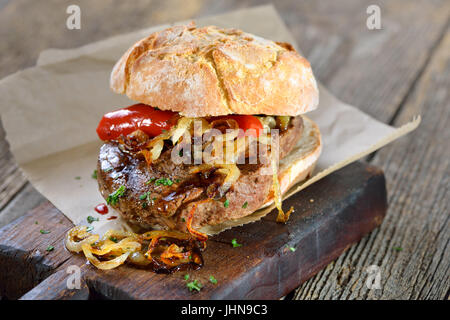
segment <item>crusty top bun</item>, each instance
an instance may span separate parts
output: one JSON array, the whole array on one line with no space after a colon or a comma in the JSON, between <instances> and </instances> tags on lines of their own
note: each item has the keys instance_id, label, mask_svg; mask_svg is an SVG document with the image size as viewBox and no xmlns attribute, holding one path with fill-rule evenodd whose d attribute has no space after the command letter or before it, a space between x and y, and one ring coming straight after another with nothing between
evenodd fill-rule
<instances>
[{"instance_id":1,"label":"crusty top bun","mask_svg":"<svg viewBox=\"0 0 450 320\"><path fill-rule=\"evenodd\" d=\"M130 99L166 110L174 111L189 117L217 116L231 114L258 114L295 116L315 109L318 104L318 89L309 62L297 53L289 43L276 43L236 29L223 29L213 26L198 28L192 23L186 26L176 26L152 34L133 45L116 63L111 74L110 85L114 92L127 95Z\"/></svg>"}]
</instances>

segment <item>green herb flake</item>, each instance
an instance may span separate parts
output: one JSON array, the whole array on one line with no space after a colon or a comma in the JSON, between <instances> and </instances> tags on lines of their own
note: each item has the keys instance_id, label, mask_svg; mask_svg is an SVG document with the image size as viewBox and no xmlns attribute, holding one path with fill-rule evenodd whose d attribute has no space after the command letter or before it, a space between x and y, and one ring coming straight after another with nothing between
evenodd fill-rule
<instances>
[{"instance_id":1,"label":"green herb flake","mask_svg":"<svg viewBox=\"0 0 450 320\"><path fill-rule=\"evenodd\" d=\"M89 232L93 230L95 228L92 226L90 226L86 228L86 232Z\"/></svg>"},{"instance_id":2,"label":"green herb flake","mask_svg":"<svg viewBox=\"0 0 450 320\"><path fill-rule=\"evenodd\" d=\"M210 274L209 280L211 283L216 284L217 284L217 279L215 279L215 277L211 275Z\"/></svg>"},{"instance_id":3,"label":"green herb flake","mask_svg":"<svg viewBox=\"0 0 450 320\"><path fill-rule=\"evenodd\" d=\"M80 180L81 178L82 177L79 176L75 177L76 180Z\"/></svg>"},{"instance_id":4,"label":"green herb flake","mask_svg":"<svg viewBox=\"0 0 450 320\"><path fill-rule=\"evenodd\" d=\"M286 247L292 252L295 252L296 250L296 248L289 246Z\"/></svg>"},{"instance_id":5,"label":"green herb flake","mask_svg":"<svg viewBox=\"0 0 450 320\"><path fill-rule=\"evenodd\" d=\"M113 242L118 243L118 239L115 237L111 236L110 238L109 236L109 240L111 240Z\"/></svg>"},{"instance_id":6,"label":"green herb flake","mask_svg":"<svg viewBox=\"0 0 450 320\"><path fill-rule=\"evenodd\" d=\"M119 200L119 198L123 196L125 194L126 188L124 185L121 185L117 190L109 195L107 199L107 204L116 205Z\"/></svg>"},{"instance_id":7,"label":"green herb flake","mask_svg":"<svg viewBox=\"0 0 450 320\"><path fill-rule=\"evenodd\" d=\"M230 200L226 199L223 205L224 205L225 208L228 208L229 206L229 201Z\"/></svg>"},{"instance_id":8,"label":"green herb flake","mask_svg":"<svg viewBox=\"0 0 450 320\"><path fill-rule=\"evenodd\" d=\"M184 276L184 280L186 280L186 282L189 278L189 274L185 274Z\"/></svg>"},{"instance_id":9,"label":"green herb flake","mask_svg":"<svg viewBox=\"0 0 450 320\"><path fill-rule=\"evenodd\" d=\"M96 170L94 170L91 176L93 179L97 179L97 175L98 171Z\"/></svg>"},{"instance_id":10,"label":"green herb flake","mask_svg":"<svg viewBox=\"0 0 450 320\"><path fill-rule=\"evenodd\" d=\"M246 200L242 206L242 208L246 209L248 207L248 203Z\"/></svg>"},{"instance_id":11,"label":"green herb flake","mask_svg":"<svg viewBox=\"0 0 450 320\"><path fill-rule=\"evenodd\" d=\"M199 282L197 281L199 280L193 280L195 281L188 282L186 285L189 290L190 291L192 292L194 290L200 291L202 287L201 283Z\"/></svg>"},{"instance_id":12,"label":"green herb flake","mask_svg":"<svg viewBox=\"0 0 450 320\"><path fill-rule=\"evenodd\" d=\"M148 205L147 202L143 202L142 204L142 208L145 209L146 209Z\"/></svg>"},{"instance_id":13,"label":"green herb flake","mask_svg":"<svg viewBox=\"0 0 450 320\"><path fill-rule=\"evenodd\" d=\"M155 181L155 183L156 186L162 185L166 186L170 186L174 183L173 182L171 179L167 178L161 178Z\"/></svg>"},{"instance_id":14,"label":"green herb flake","mask_svg":"<svg viewBox=\"0 0 450 320\"><path fill-rule=\"evenodd\" d=\"M54 250L54 246L49 245L46 249L47 252L50 252Z\"/></svg>"},{"instance_id":15,"label":"green herb flake","mask_svg":"<svg viewBox=\"0 0 450 320\"><path fill-rule=\"evenodd\" d=\"M38 221L35 221L35 224L38 225L39 224Z\"/></svg>"},{"instance_id":16,"label":"green herb flake","mask_svg":"<svg viewBox=\"0 0 450 320\"><path fill-rule=\"evenodd\" d=\"M401 252L399 251L403 251L403 248L401 247L394 247L393 249L396 251Z\"/></svg>"},{"instance_id":17,"label":"green herb flake","mask_svg":"<svg viewBox=\"0 0 450 320\"><path fill-rule=\"evenodd\" d=\"M147 185L152 183L152 182L156 180L157 179L153 177L145 183L147 184Z\"/></svg>"},{"instance_id":18,"label":"green herb flake","mask_svg":"<svg viewBox=\"0 0 450 320\"><path fill-rule=\"evenodd\" d=\"M185 218L181 218L182 223L183 222L186 222Z\"/></svg>"},{"instance_id":19,"label":"green herb flake","mask_svg":"<svg viewBox=\"0 0 450 320\"><path fill-rule=\"evenodd\" d=\"M87 222L91 224L92 223L95 221L99 221L99 218L91 217L93 216L88 216L87 218Z\"/></svg>"},{"instance_id":20,"label":"green herb flake","mask_svg":"<svg viewBox=\"0 0 450 320\"><path fill-rule=\"evenodd\" d=\"M139 199L141 200L145 200L148 194L149 193L144 193L140 195Z\"/></svg>"},{"instance_id":21,"label":"green herb flake","mask_svg":"<svg viewBox=\"0 0 450 320\"><path fill-rule=\"evenodd\" d=\"M237 242L236 238L235 238L233 239L232 239L231 243L234 249L236 247L240 247L243 245L238 243Z\"/></svg>"},{"instance_id":22,"label":"green herb flake","mask_svg":"<svg viewBox=\"0 0 450 320\"><path fill-rule=\"evenodd\" d=\"M51 231L41 229L40 232L42 234L49 234L50 232Z\"/></svg>"}]
</instances>

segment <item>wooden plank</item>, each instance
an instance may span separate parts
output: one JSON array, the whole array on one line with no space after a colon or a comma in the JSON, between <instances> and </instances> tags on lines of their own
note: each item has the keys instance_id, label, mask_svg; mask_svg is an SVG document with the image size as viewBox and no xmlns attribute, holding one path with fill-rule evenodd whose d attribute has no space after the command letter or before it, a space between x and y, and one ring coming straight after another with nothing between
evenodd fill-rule
<instances>
[{"instance_id":1,"label":"wooden plank","mask_svg":"<svg viewBox=\"0 0 450 320\"><path fill-rule=\"evenodd\" d=\"M341 100L359 107L365 112L384 122L390 122L393 116L420 72L440 37L448 19L450 11L450 1L384 1L380 0L326 1L278 1L274 4L283 17L298 43L313 67L316 76L325 86ZM380 6L382 30L369 30L366 25L366 10L369 5Z\"/></svg>"},{"instance_id":2,"label":"wooden plank","mask_svg":"<svg viewBox=\"0 0 450 320\"><path fill-rule=\"evenodd\" d=\"M23 175L21 171L18 167L9 151L9 146L5 138L5 133L2 127L0 125L0 150L3 150L0 154L0 210L5 207L9 200L13 198L15 194L16 194L24 187L26 183L26 179ZM3 225L11 221L6 221L2 224L2 216L0 213L0 225Z\"/></svg>"},{"instance_id":3,"label":"wooden plank","mask_svg":"<svg viewBox=\"0 0 450 320\"><path fill-rule=\"evenodd\" d=\"M449 242L450 238L449 217L450 208L449 173L450 150L449 146L450 134L449 128L450 116L450 32L446 29L445 35L396 120L397 124L404 123L414 115L422 114L423 120L418 130L378 153L372 163L382 166L386 172L389 195L389 209L385 220L380 228L366 237L335 262L299 288L296 295L297 299L448 299L450 287L450 257ZM381 290L370 290L364 285L368 275L364 271L369 265L378 265L381 270Z\"/></svg>"},{"instance_id":4,"label":"wooden plank","mask_svg":"<svg viewBox=\"0 0 450 320\"><path fill-rule=\"evenodd\" d=\"M63 237L72 224L57 209L45 203L34 211L0 230L0 295L10 298L16 298L32 288L23 298L28 299L48 298L57 299L87 298L87 289L108 298L121 299L276 299L285 295L337 257L348 247L381 223L387 206L384 175L377 168L360 163L356 163L334 173L286 201L285 206L294 206L296 211L286 225L274 223L273 217L224 232L210 239L204 257L206 264L201 270L189 272L191 279L198 279L205 287L195 295L189 292L183 279L185 271L171 275L161 275L127 266L122 266L116 270L102 271L86 264L81 255L72 255L63 248ZM80 265L84 283L81 292L72 292L66 288L66 268L70 265ZM233 248L230 241L235 237L243 247ZM208 280L211 274L218 280L218 285L211 284ZM54 251L46 252L48 244L54 246ZM51 230L49 234L40 234L40 229ZM20 281L16 281L24 272L28 275ZM288 247L297 248L293 253Z\"/></svg>"}]
</instances>

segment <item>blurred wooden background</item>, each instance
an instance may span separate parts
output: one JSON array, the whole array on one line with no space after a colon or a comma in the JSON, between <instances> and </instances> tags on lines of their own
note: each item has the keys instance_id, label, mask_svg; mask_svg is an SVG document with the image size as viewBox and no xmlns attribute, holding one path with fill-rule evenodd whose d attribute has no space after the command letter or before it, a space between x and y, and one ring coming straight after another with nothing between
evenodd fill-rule
<instances>
[{"instance_id":1,"label":"blurred wooden background","mask_svg":"<svg viewBox=\"0 0 450 320\"><path fill-rule=\"evenodd\" d=\"M293 299L448 299L450 284L449 218L450 104L450 35L449 30L450 0L399 0L285 1L274 1L275 7L297 40L303 53L311 63L316 77L340 99L360 108L377 119L393 125L399 125L408 121L415 115L422 114L422 123L416 131L369 157L370 162L383 168L386 174L389 197L389 211L381 227L347 250L342 256L286 297ZM266 1L236 0L227 1L179 0L152 1L148 0L62 1L0 0L0 78L34 65L40 52L48 48L72 48L111 36L158 24L220 13L240 8L270 3ZM3 130L0 125L0 226L5 225L45 200L26 180L10 154ZM67 30L66 25L66 7L75 3L81 7L81 30ZM382 30L370 30L366 27L367 7L375 4L381 8ZM366 267L377 264L381 271L381 289L369 290L365 284L367 278Z\"/></svg>"}]
</instances>

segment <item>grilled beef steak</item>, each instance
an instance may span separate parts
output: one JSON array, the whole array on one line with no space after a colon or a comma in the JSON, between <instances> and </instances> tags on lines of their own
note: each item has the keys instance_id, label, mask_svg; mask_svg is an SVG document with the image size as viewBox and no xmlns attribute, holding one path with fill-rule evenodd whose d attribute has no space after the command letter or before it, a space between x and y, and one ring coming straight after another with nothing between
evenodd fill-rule
<instances>
[{"instance_id":1,"label":"grilled beef steak","mask_svg":"<svg viewBox=\"0 0 450 320\"><path fill-rule=\"evenodd\" d=\"M231 219L237 219L253 212L261 207L266 199L272 187L272 175L262 174L263 170L267 170L271 165L269 160L264 163L238 165L241 174L238 179L225 194L218 196L218 191L224 180L224 175L217 172L213 169L195 173L190 172L195 165L175 164L171 159L172 146L166 147L158 159L149 166L141 154L129 152L124 152L117 142L107 142L101 148L98 163L98 172L97 176L100 190L104 198L121 213L125 219L144 228L157 226L162 229L174 229L185 231L188 215L194 204L198 204L194 216L192 225L195 229L205 225L215 225ZM303 128L303 119L299 116L291 119L288 128L280 133L280 141L279 150L281 159L290 152L301 136ZM214 198L209 201L203 201L209 198Z\"/></svg>"}]
</instances>

